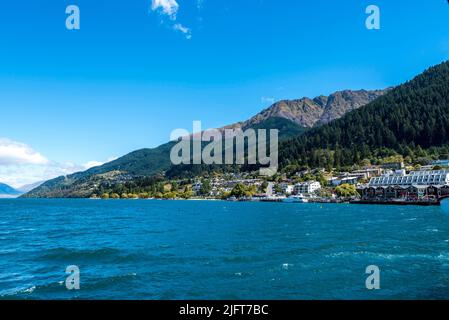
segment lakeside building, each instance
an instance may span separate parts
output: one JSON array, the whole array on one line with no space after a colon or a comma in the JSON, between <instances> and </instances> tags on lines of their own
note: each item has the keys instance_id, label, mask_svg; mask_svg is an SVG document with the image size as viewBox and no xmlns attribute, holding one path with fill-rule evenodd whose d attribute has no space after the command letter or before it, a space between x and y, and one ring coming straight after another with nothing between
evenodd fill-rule
<instances>
[{"instance_id":1,"label":"lakeside building","mask_svg":"<svg viewBox=\"0 0 449 320\"><path fill-rule=\"evenodd\" d=\"M372 178L367 186L363 187L360 191L362 198L369 200L383 200L404 199L408 200L431 199L435 199L449 195L449 170L417 171L413 171L407 174L401 169L392 174L386 174L380 177Z\"/></svg>"},{"instance_id":2,"label":"lakeside building","mask_svg":"<svg viewBox=\"0 0 449 320\"><path fill-rule=\"evenodd\" d=\"M380 186L388 186L397 185L401 186L422 185L444 185L449 184L449 170L422 171L413 171L407 174L402 169L391 174L387 174L380 177L372 178L369 183L369 186L375 187Z\"/></svg>"},{"instance_id":3,"label":"lakeside building","mask_svg":"<svg viewBox=\"0 0 449 320\"><path fill-rule=\"evenodd\" d=\"M334 187L341 186L339 185L345 184L356 185L360 179L360 177L356 176L345 176L343 177L337 178L333 178L329 180L329 183Z\"/></svg>"},{"instance_id":4,"label":"lakeside building","mask_svg":"<svg viewBox=\"0 0 449 320\"><path fill-rule=\"evenodd\" d=\"M382 171L382 169L378 167L369 167L371 168L367 168L359 170L355 170L349 173L348 176L351 177L356 177L362 179L369 179L373 177L381 175Z\"/></svg>"},{"instance_id":5,"label":"lakeside building","mask_svg":"<svg viewBox=\"0 0 449 320\"><path fill-rule=\"evenodd\" d=\"M307 181L309 182L297 183L294 187L293 193L297 195L302 194L311 194L315 192L316 191L321 189L321 185L319 182L315 181Z\"/></svg>"},{"instance_id":6,"label":"lakeside building","mask_svg":"<svg viewBox=\"0 0 449 320\"><path fill-rule=\"evenodd\" d=\"M279 188L281 189L282 193L286 195L290 195L293 194L294 190L294 186L286 182L284 182L279 184Z\"/></svg>"}]
</instances>

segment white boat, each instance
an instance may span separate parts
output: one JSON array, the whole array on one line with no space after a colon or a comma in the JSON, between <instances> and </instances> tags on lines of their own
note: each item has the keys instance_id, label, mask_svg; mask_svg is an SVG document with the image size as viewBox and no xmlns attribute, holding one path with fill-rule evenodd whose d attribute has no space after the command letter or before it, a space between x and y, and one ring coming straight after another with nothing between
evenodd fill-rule
<instances>
[{"instance_id":1,"label":"white boat","mask_svg":"<svg viewBox=\"0 0 449 320\"><path fill-rule=\"evenodd\" d=\"M284 204L285 203L308 203L308 199L306 198L302 195L293 195L283 199Z\"/></svg>"}]
</instances>

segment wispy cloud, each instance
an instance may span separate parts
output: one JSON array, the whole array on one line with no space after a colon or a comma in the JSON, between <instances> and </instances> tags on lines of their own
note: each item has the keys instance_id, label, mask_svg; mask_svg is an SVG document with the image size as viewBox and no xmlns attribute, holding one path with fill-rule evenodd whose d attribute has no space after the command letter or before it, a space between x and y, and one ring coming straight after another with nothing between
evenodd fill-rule
<instances>
[{"instance_id":1,"label":"wispy cloud","mask_svg":"<svg viewBox=\"0 0 449 320\"><path fill-rule=\"evenodd\" d=\"M177 16L179 9L179 5L176 0L152 0L151 6L151 10L159 13L163 16L167 17L173 22L171 22L173 30L182 33L189 41L192 37L192 33L191 29L176 21L177 21ZM197 4L198 6L202 4L202 0L197 0L199 1Z\"/></svg>"},{"instance_id":2,"label":"wispy cloud","mask_svg":"<svg viewBox=\"0 0 449 320\"><path fill-rule=\"evenodd\" d=\"M187 39L191 39L192 35L190 28L186 27L181 24L178 23L173 26L173 29L180 32L184 34Z\"/></svg>"}]
</instances>

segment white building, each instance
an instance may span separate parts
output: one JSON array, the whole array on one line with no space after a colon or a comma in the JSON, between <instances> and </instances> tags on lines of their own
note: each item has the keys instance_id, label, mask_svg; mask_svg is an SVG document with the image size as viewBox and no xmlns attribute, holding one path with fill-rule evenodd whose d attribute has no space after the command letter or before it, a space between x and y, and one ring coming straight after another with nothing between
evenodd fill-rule
<instances>
[{"instance_id":1,"label":"white building","mask_svg":"<svg viewBox=\"0 0 449 320\"><path fill-rule=\"evenodd\" d=\"M435 171L413 171L406 175L403 171L392 174L383 175L383 176L371 179L369 185L370 187L391 186L410 186L414 185L418 186L447 185L449 184L449 170L439 170Z\"/></svg>"},{"instance_id":2,"label":"white building","mask_svg":"<svg viewBox=\"0 0 449 320\"><path fill-rule=\"evenodd\" d=\"M315 192L316 191L321 189L321 185L319 182L315 181L307 181L309 182L299 183L294 186L293 194L311 194Z\"/></svg>"},{"instance_id":3,"label":"white building","mask_svg":"<svg viewBox=\"0 0 449 320\"><path fill-rule=\"evenodd\" d=\"M358 183L359 179L358 177L345 177L341 178L333 178L330 180L329 181L332 186L336 187L341 185L344 184L356 185Z\"/></svg>"},{"instance_id":4,"label":"white building","mask_svg":"<svg viewBox=\"0 0 449 320\"><path fill-rule=\"evenodd\" d=\"M294 191L294 186L284 182L279 184L279 188L280 188L283 194L287 195L291 195Z\"/></svg>"}]
</instances>

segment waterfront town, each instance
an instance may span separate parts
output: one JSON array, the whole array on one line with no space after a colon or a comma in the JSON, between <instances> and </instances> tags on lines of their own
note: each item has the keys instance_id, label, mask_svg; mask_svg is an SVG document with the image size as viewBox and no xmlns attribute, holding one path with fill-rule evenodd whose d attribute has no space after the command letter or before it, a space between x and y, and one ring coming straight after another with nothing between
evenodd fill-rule
<instances>
[{"instance_id":1,"label":"waterfront town","mask_svg":"<svg viewBox=\"0 0 449 320\"><path fill-rule=\"evenodd\" d=\"M410 168L405 166L403 162L392 162L376 166L368 166L347 172L327 172L323 169L307 170L295 173L294 177L288 177L284 174L279 176L273 181L267 181L255 178L248 178L243 175L222 176L211 180L209 194L205 195L201 193L204 189L202 181L196 181L192 189L196 196L217 197L235 201L302 202L342 202L380 204L438 204L440 200L449 196L449 160L431 161L428 165Z\"/></svg>"},{"instance_id":2,"label":"waterfront town","mask_svg":"<svg viewBox=\"0 0 449 320\"><path fill-rule=\"evenodd\" d=\"M100 193L100 197L93 194L92 198L132 199L141 198L171 199L213 200L274 202L290 202L303 203L307 202L328 203L383 204L401 204L438 205L442 199L449 197L449 160L436 160L424 165L407 166L401 161L392 161L377 165L360 166L351 170L304 169L293 173L280 173L270 178L262 178L252 173L214 173L201 177L190 179L164 181L160 183L156 191L152 193Z\"/></svg>"}]
</instances>

